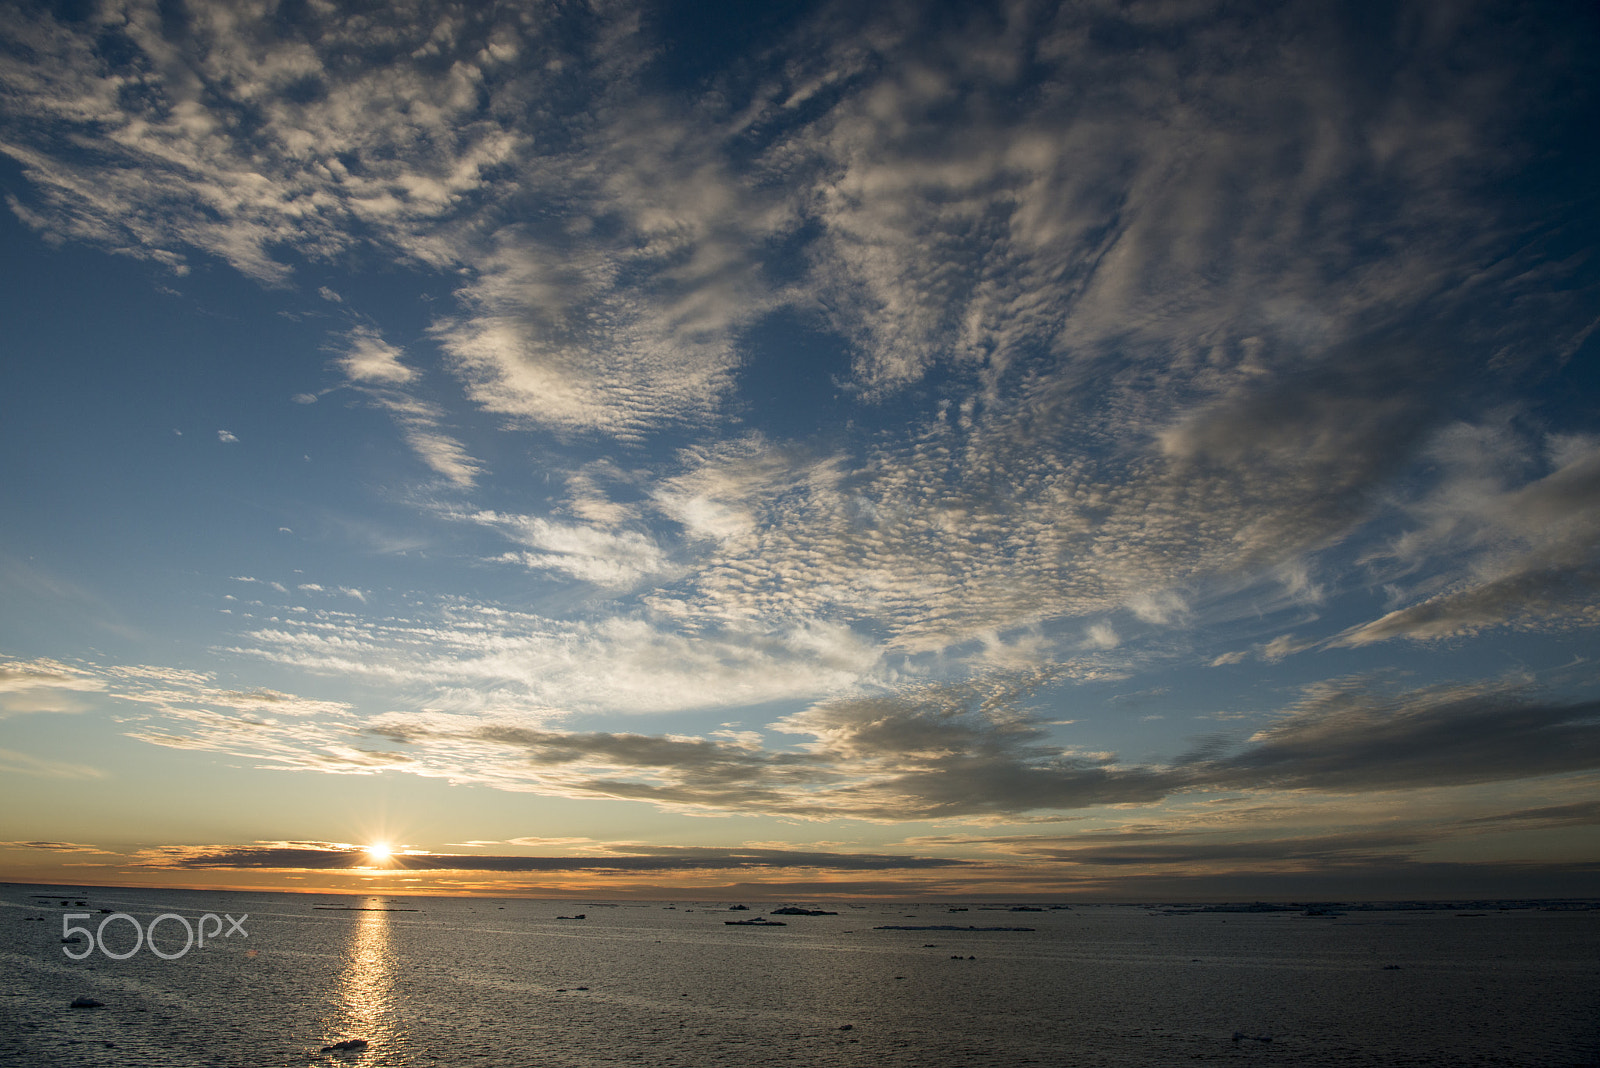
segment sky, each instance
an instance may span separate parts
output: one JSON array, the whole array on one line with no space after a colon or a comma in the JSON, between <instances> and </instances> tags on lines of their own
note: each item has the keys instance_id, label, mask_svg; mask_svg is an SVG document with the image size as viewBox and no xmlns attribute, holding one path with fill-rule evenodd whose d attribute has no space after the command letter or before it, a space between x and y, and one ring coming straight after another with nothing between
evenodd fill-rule
<instances>
[{"instance_id":1,"label":"sky","mask_svg":"<svg viewBox=\"0 0 1600 1068\"><path fill-rule=\"evenodd\" d=\"M669 899L1310 899L1600 896L1600 201L1600 11L1570 2L1223 3L1189 0L728 4L68 0L0 5L0 880L49 883Z\"/></svg>"}]
</instances>

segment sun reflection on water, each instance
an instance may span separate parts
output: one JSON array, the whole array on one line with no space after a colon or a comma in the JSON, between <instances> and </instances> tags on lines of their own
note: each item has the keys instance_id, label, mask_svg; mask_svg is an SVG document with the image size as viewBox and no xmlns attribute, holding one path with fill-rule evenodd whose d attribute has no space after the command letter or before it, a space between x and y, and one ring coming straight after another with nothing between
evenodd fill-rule
<instances>
[{"instance_id":1,"label":"sun reflection on water","mask_svg":"<svg viewBox=\"0 0 1600 1068\"><path fill-rule=\"evenodd\" d=\"M391 942L391 916L385 911L358 912L346 952L346 964L337 981L332 996L334 1011L329 1015L327 1044L355 1039L366 1040L370 1052L382 1051L385 1063L403 1063L404 1031L397 1018L394 994L395 954Z\"/></svg>"}]
</instances>

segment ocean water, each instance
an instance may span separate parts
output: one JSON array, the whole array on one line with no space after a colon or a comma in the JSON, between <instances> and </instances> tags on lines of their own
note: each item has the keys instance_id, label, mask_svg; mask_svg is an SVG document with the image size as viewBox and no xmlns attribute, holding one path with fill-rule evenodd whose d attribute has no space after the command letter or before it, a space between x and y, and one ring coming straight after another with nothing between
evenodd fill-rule
<instances>
[{"instance_id":1,"label":"ocean water","mask_svg":"<svg viewBox=\"0 0 1600 1068\"><path fill-rule=\"evenodd\" d=\"M1133 906L1082 906L1046 912L948 911L948 905L819 905L840 915L784 917L787 927L727 927L723 921L761 914L727 911L728 903L629 904L96 889L37 899L42 887L0 885L0 1064L50 1066L490 1066L680 1068L1161 1066L1197 1063L1462 1068L1469 1066L1600 1067L1600 911L1354 912L1333 919L1285 913L1175 914ZM110 913L127 913L144 929L166 912L206 926L206 946L190 945L179 921L158 924L154 955L126 919L106 921L103 942L62 945L63 914L93 933ZM887 926L1030 926L1034 931L879 930ZM416 911L332 911L317 903ZM75 997L95 998L102 1008L69 1008ZM352 1038L367 1048L323 1051Z\"/></svg>"}]
</instances>

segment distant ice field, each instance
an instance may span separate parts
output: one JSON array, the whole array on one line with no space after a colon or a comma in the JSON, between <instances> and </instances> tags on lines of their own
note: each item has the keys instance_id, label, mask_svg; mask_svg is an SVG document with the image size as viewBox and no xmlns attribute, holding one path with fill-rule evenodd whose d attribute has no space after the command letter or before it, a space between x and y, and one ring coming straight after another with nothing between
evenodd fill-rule
<instances>
[{"instance_id":1,"label":"distant ice field","mask_svg":"<svg viewBox=\"0 0 1600 1068\"><path fill-rule=\"evenodd\" d=\"M1497 910L1353 911L1340 915L1186 912L1118 904L1018 913L981 906L795 903L839 915L774 917L755 902L626 903L330 896L104 889L74 890L0 885L0 1064L55 1066L480 1066L681 1068L1063 1066L1131 1068L1199 1063L1440 1068L1600 1066L1600 911ZM1033 931L883 930L889 927L1033 927ZM784 927L729 926L726 921L766 915ZM76 997L102 1004L72 1009Z\"/></svg>"}]
</instances>

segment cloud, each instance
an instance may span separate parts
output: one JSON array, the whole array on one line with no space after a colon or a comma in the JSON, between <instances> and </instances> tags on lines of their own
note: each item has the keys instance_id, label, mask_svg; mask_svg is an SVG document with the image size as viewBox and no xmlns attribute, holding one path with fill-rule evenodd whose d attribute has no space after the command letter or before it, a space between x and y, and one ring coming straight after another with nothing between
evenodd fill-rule
<instances>
[{"instance_id":1,"label":"cloud","mask_svg":"<svg viewBox=\"0 0 1600 1068\"><path fill-rule=\"evenodd\" d=\"M1236 650L1217 655L1209 662L1211 667L1217 667L1240 663L1252 657L1271 663L1275 663L1289 656L1318 647L1322 644L1318 641L1301 639L1292 634L1283 634L1263 643L1258 644L1248 651Z\"/></svg>"},{"instance_id":2,"label":"cloud","mask_svg":"<svg viewBox=\"0 0 1600 1068\"><path fill-rule=\"evenodd\" d=\"M88 707L77 695L105 690L104 682L87 669L46 658L27 660L0 657L0 719L18 715L38 713L73 713L85 711Z\"/></svg>"},{"instance_id":3,"label":"cloud","mask_svg":"<svg viewBox=\"0 0 1600 1068\"><path fill-rule=\"evenodd\" d=\"M889 444L870 451L857 472L836 455L815 456L755 438L684 455L685 473L661 482L651 502L702 546L697 564L682 583L645 599L656 610L687 620L727 622L750 619L831 619L886 631L890 647L911 653L947 647L1055 616L1116 607L1121 593L1107 581L1104 553L1118 543L1104 534L1091 540L1084 518L1061 506L1079 486L1050 484L1060 477L1054 458L989 432L965 430L940 417L923 429L914 445ZM1081 541L1090 555L1073 553Z\"/></svg>"},{"instance_id":4,"label":"cloud","mask_svg":"<svg viewBox=\"0 0 1600 1068\"><path fill-rule=\"evenodd\" d=\"M637 530L616 530L593 524L564 524L533 516L481 511L469 514L451 514L447 517L497 530L511 541L536 551L507 553L501 559L535 570L557 572L604 589L625 590L678 569L649 535Z\"/></svg>"},{"instance_id":5,"label":"cloud","mask_svg":"<svg viewBox=\"0 0 1600 1068\"><path fill-rule=\"evenodd\" d=\"M1206 871L1243 865L1268 869L1328 871L1348 867L1360 869L1375 865L1414 859L1428 843L1428 837L1415 832L1369 831L1324 835L1266 836L1247 839L1209 835L1189 830L1134 830L1087 832L1069 836L998 836L977 840L992 850L1011 852L1021 857L1089 867L1136 868L1191 867Z\"/></svg>"},{"instance_id":6,"label":"cloud","mask_svg":"<svg viewBox=\"0 0 1600 1068\"><path fill-rule=\"evenodd\" d=\"M762 272L766 242L796 225L787 199L773 182L741 174L717 93L697 108L641 94L636 74L653 51L634 12L602 5L564 16L559 34L514 13L471 12L419 1L371 19L305 8L290 35L271 12L196 10L181 28L144 3L134 2L91 34L42 14L10 21L11 60L0 70L12 98L33 121L8 123L0 145L28 171L34 196L12 210L52 238L88 241L184 271L194 253L215 256L268 285L288 284L293 254L326 262L372 243L418 267L465 271L456 315L441 317L434 332L479 405L533 424L631 437L653 427L706 419L733 381L735 332L773 302ZM403 386L404 369L378 346L360 346L347 362L352 379ZM342 296L322 286L323 300L343 304Z\"/></svg>"},{"instance_id":7,"label":"cloud","mask_svg":"<svg viewBox=\"0 0 1600 1068\"><path fill-rule=\"evenodd\" d=\"M700 707L755 705L771 701L812 697L849 688L877 670L879 651L847 628L818 621L760 628L705 627L691 633L645 618L616 615L591 621L564 620L488 605L448 600L410 617L361 619L340 613L314 612L305 619L274 618L238 636L232 651L309 672L434 690L443 706L483 711L499 707L636 714Z\"/></svg>"},{"instance_id":8,"label":"cloud","mask_svg":"<svg viewBox=\"0 0 1600 1068\"><path fill-rule=\"evenodd\" d=\"M401 362L402 351L385 342L371 327L359 326L352 329L347 336L343 355L335 362L353 385L403 386L415 381L417 373Z\"/></svg>"},{"instance_id":9,"label":"cloud","mask_svg":"<svg viewBox=\"0 0 1600 1068\"><path fill-rule=\"evenodd\" d=\"M266 761L274 767L302 767L368 773L381 767L409 762L404 756L368 752L350 744L358 732L350 726L351 704L305 697L265 688L235 690L218 686L213 674L146 665L118 665L80 669L93 688L137 710L134 716L120 719L128 736L168 748L223 752ZM23 773L64 777L99 777L103 771L12 754L11 759Z\"/></svg>"},{"instance_id":10,"label":"cloud","mask_svg":"<svg viewBox=\"0 0 1600 1068\"><path fill-rule=\"evenodd\" d=\"M1516 830L1526 828L1542 828L1591 826L1600 825L1600 801L1585 801L1560 805L1546 806L1466 819L1462 824L1470 826L1503 824L1505 830Z\"/></svg>"},{"instance_id":11,"label":"cloud","mask_svg":"<svg viewBox=\"0 0 1600 1068\"><path fill-rule=\"evenodd\" d=\"M345 335L340 346L344 354L335 363L347 377L349 385L362 394L372 406L390 414L405 441L424 465L460 489L470 489L483 473L483 465L469 454L464 446L443 429L445 414L440 406L420 399L404 388L415 383L419 375L400 361L402 351L386 342L375 329L359 324Z\"/></svg>"},{"instance_id":12,"label":"cloud","mask_svg":"<svg viewBox=\"0 0 1600 1068\"><path fill-rule=\"evenodd\" d=\"M107 852L94 846L77 843L46 841L13 841L9 842L0 842L0 848L37 850L60 853L104 853Z\"/></svg>"},{"instance_id":13,"label":"cloud","mask_svg":"<svg viewBox=\"0 0 1600 1068\"><path fill-rule=\"evenodd\" d=\"M428 517L499 542L464 554L486 571L537 573L537 611L456 598L364 615L308 610L253 616L217 653L391 695L370 709L154 668L39 669L0 697L7 712L66 711L95 689L135 707L134 737L308 772L417 774L567 797L629 798L678 809L832 818L992 821L1222 792L1403 790L1566 774L1596 766L1594 707L1503 682L1403 689L1372 679L1321 683L1250 738L1220 738L1168 762L1131 763L1078 739L1060 680L1125 674L1144 657L1275 664L1305 652L1598 623L1600 442L1493 405L1569 360L1594 323L1595 268L1554 244L1584 240L1546 175L1592 98L1572 90L1581 41L1558 23L1450 16L1435 4L1401 5L1392 22L1357 34L1319 5L1021 5L966 11L824 5L792 21L755 66L735 61L684 93L660 84L654 21L610 3L543 13L408 1L363 14L202 6L182 25L151 0L128 0L79 25L38 10L0 21L0 147L26 176L10 207L34 231L182 270L217 258L266 286L300 284L330 333L334 387L380 413L433 479L410 499ZM841 396L824 434L792 441L742 391L764 378L762 336L798 322L851 361L828 383ZM306 275L392 262L439 297L426 324L396 329ZM772 701L788 713L761 731L570 730L569 716L744 708ZM1329 638L1310 614L1280 618L1359 582L1391 594L1380 615ZM536 504L509 456L528 457L566 491ZM1309 838L1285 848L1332 862L1360 842ZM1211 625L1260 616L1247 635Z\"/></svg>"},{"instance_id":14,"label":"cloud","mask_svg":"<svg viewBox=\"0 0 1600 1068\"><path fill-rule=\"evenodd\" d=\"M1119 767L1111 754L1080 755L1046 743L1046 732L1015 703L1044 677L1036 672L964 684L915 686L899 697L834 699L777 721L775 730L809 739L786 751L761 747L748 733L708 738L607 732L571 732L471 716L389 714L370 720L366 730L419 756L421 773L557 795L634 799L670 807L779 814L809 818L847 817L874 820L954 818L1029 810L1157 800L1182 782L1150 769Z\"/></svg>"},{"instance_id":15,"label":"cloud","mask_svg":"<svg viewBox=\"0 0 1600 1068\"><path fill-rule=\"evenodd\" d=\"M277 35L271 13L196 8L182 24L162 17L154 5L134 2L90 31L40 15L7 21L14 51L3 72L10 93L30 120L8 124L6 150L26 167L39 195L34 207L17 206L27 220L54 235L93 242L182 269L191 250L211 255L268 284L284 284L291 271L275 254L284 246L327 258L352 247L351 227L378 236L408 235L451 212L459 196L485 191L485 170L506 159L515 140L495 124L477 119L477 91L501 64L482 47L498 30L470 18L432 18L412 4L367 21L331 18L307 34ZM411 256L437 263L440 253L421 235L403 241ZM367 55L387 45L388 63L339 63L339 55ZM440 54L454 45L463 50L454 64ZM248 112L254 119L246 128L228 118Z\"/></svg>"},{"instance_id":16,"label":"cloud","mask_svg":"<svg viewBox=\"0 0 1600 1068\"><path fill-rule=\"evenodd\" d=\"M454 758L457 767L470 767L477 759L494 768L501 783L549 792L649 800L665 804L784 809L796 804L785 786L804 787L816 779L832 777L820 759L802 754L759 752L743 744L684 737L665 737L613 732L561 732L466 720L421 722L402 717L384 717L367 729L389 740Z\"/></svg>"},{"instance_id":17,"label":"cloud","mask_svg":"<svg viewBox=\"0 0 1600 1068\"><path fill-rule=\"evenodd\" d=\"M638 441L659 428L707 423L735 381L735 332L773 302L762 290L752 253L773 230L761 208L740 205L751 193L729 183L708 156L698 165L668 158L705 152L702 133L667 118L652 132L629 129L607 131L615 140L582 165L586 168L616 167L612 181L598 189L562 191L578 218L605 217L622 230L602 244L587 236L538 234L514 225L499 231L490 247L477 253L478 276L456 293L467 313L438 321L433 335L466 385L468 396L487 411L562 432L592 432L623 441Z\"/></svg>"},{"instance_id":18,"label":"cloud","mask_svg":"<svg viewBox=\"0 0 1600 1068\"><path fill-rule=\"evenodd\" d=\"M520 775L493 752L507 746L527 760L520 777L529 787L574 796L604 796L790 815L897 820L959 818L1154 802L1177 794L1293 790L1353 793L1501 782L1600 767L1600 706L1546 701L1509 683L1385 692L1354 680L1319 685L1275 723L1241 742L1207 749L1165 765L1126 765L1109 753L1080 753L1051 741L1040 720L1018 705L1041 678L1015 675L971 683L912 687L893 697L836 699L779 720L776 729L808 739L790 753L708 740L600 733L581 734L479 725L407 728L397 716L371 728L396 741L425 747L469 743L453 755L457 767L499 763L501 783Z\"/></svg>"},{"instance_id":19,"label":"cloud","mask_svg":"<svg viewBox=\"0 0 1600 1068\"><path fill-rule=\"evenodd\" d=\"M1457 847L1458 829L1422 826L1394 829L1392 809L1383 814L1381 823L1368 829L1314 833L1265 827L1242 835L1239 828L1126 828L1069 835L1017 835L978 839L965 836L933 836L909 840L907 846L937 852L980 845L990 865L977 876L1005 885L1004 879L1127 900L1288 900L1460 900L1546 896L1552 892L1579 895L1595 868L1583 857L1514 862L1479 859L1464 862L1439 858Z\"/></svg>"},{"instance_id":20,"label":"cloud","mask_svg":"<svg viewBox=\"0 0 1600 1068\"><path fill-rule=\"evenodd\" d=\"M1044 690L1063 675L1058 668L996 673L960 682L901 683L893 692L830 697L776 720L766 729L793 741L775 745L766 732L722 728L709 736L562 729L562 714L526 695L484 698L484 691L438 691L435 700L458 709L358 714L351 705L268 690L223 689L206 673L123 665L93 673L106 694L143 710L126 732L153 745L231 753L272 768L347 774L395 771L551 796L637 800L672 809L883 821L1039 817L1100 806L1152 804L1168 798L1302 791L1352 795L1532 780L1600 769L1600 704L1554 699L1516 680L1401 689L1381 679L1348 678L1315 684L1265 726L1243 739L1220 736L1166 763L1127 764L1114 753L1074 747ZM38 774L89 774L87 770L11 756ZM345 647L343 655L366 661L363 650ZM684 707L704 707L703 692Z\"/></svg>"},{"instance_id":21,"label":"cloud","mask_svg":"<svg viewBox=\"0 0 1600 1068\"><path fill-rule=\"evenodd\" d=\"M1124 898L1240 899L1242 887L1269 886L1274 896L1303 900L1342 896L1391 897L1395 894L1448 898L1538 895L1540 885L1582 886L1594 865L1569 861L1515 863L1439 861L1429 858L1426 839L1381 830L1368 833L1277 835L1254 842L1207 840L1202 834L1142 832L1000 839L981 860L939 856L941 839L925 839L917 854L871 854L737 847L717 849L681 848L670 855L645 855L647 849L626 843L606 846L604 857L483 857L412 853L401 856L393 870L595 876L607 885L656 894L687 879L707 896L729 899L876 896L892 899L1007 894L1013 897L1062 891L1107 893ZM252 846L180 847L163 856L145 853L145 864L217 869L337 870L371 861L343 846L313 843L258 843ZM693 878L722 871L745 872L748 880L714 885ZM892 877L877 880L848 877L876 870ZM672 877L659 883L639 881L652 875Z\"/></svg>"},{"instance_id":22,"label":"cloud","mask_svg":"<svg viewBox=\"0 0 1600 1068\"><path fill-rule=\"evenodd\" d=\"M219 257L267 285L286 284L297 265L387 255L451 288L453 302L404 350L326 286L317 293L345 319L334 363L452 492L474 491L491 474L429 373L441 361L471 404L519 429L643 452L692 437L674 464L650 454L636 508L574 491L571 524L527 514L525 566L619 592L655 580L648 605L689 625L778 627L812 619L882 634L895 652L927 653L1065 619L1132 632L1100 617L1120 612L1147 626L1187 626L1210 596L1291 573L1361 529L1430 435L1456 417L1486 372L1503 384L1550 366L1592 327L1592 274L1522 239L1538 206L1513 206L1481 177L1531 164L1575 46L1534 25L1505 28L1408 7L1392 38L1359 35L1312 3L1243 13L1224 6L1014 7L943 20L919 9L816 8L769 43L768 77L733 63L693 95L665 92L648 74L655 24L607 4L566 13L556 34L537 17L412 3L370 18L305 10L290 35L267 12L201 10L182 28L133 1L92 33L41 13L11 21L0 75L13 102L0 141L30 181L12 207L40 232L183 268L195 255ZM815 448L727 433L758 328L793 315L851 349L846 405L862 427L894 414L892 433L846 432ZM1469 631L1522 603L1530 625L1551 615L1582 622L1592 566L1552 548L1559 560L1458 580L1449 597L1350 633L1348 643Z\"/></svg>"},{"instance_id":23,"label":"cloud","mask_svg":"<svg viewBox=\"0 0 1600 1068\"><path fill-rule=\"evenodd\" d=\"M5 748L0 750L0 770L10 774L21 775L35 778L77 780L105 778L107 773L101 769L83 764L54 760Z\"/></svg>"},{"instance_id":24,"label":"cloud","mask_svg":"<svg viewBox=\"0 0 1600 1068\"><path fill-rule=\"evenodd\" d=\"M1448 49L1473 33L1467 22L1431 25L1435 37L1356 92L1342 63L1374 43L1350 39L1309 4L1245 13L1199 4L1174 17L1156 5L1132 5L1115 13L1081 5L972 14L942 33L899 11L875 12L828 27L835 45L817 62L850 86L818 121L812 145L829 177L816 204L825 231L817 252L840 325L859 338L858 380L868 389L893 389L941 364L1005 366L1031 345L1047 345L1070 361L1091 362L1113 344L1137 360L1177 341L1187 352L1163 351L1164 374L1212 391L1246 354L1291 366L1305 358L1312 335L1338 336L1360 319L1432 293L1455 265L1444 236L1484 222L1463 196L1454 167L1489 147L1509 115L1493 107L1494 88L1448 68ZM1404 232L1417 239L1364 277L1357 274L1369 239ZM1450 92L1422 98L1412 76L1444 78ZM1279 44L1267 54L1242 47L1264 35Z\"/></svg>"},{"instance_id":25,"label":"cloud","mask_svg":"<svg viewBox=\"0 0 1600 1068\"><path fill-rule=\"evenodd\" d=\"M152 12L104 29L129 50L123 70L92 61L94 42L46 18L16 27L39 62L6 68L12 91L101 152L85 160L36 127L15 127L7 148L29 168L39 203L23 209L36 226L177 264L195 246L271 283L287 276L276 247L336 258L361 239L382 241L419 263L471 271L436 334L484 408L550 426L632 436L661 423L704 418L734 380L738 330L793 296L769 269L770 247L815 226L819 236L802 246L839 331L858 339L857 385L871 394L915 381L937 362L1005 367L1029 344L1087 353L1111 340L1212 336L1230 342L1305 334L1349 317L1320 294L1333 279L1360 306L1392 307L1448 274L1449 235L1482 220L1452 182L1515 105L1446 66L1447 47L1414 50L1409 65L1444 77L1457 96L1422 100L1402 73L1361 94L1342 93L1345 40L1310 8L1287 7L1266 25L1197 7L1177 37L1161 38L1154 11L1016 10L941 30L906 10L857 15L825 8L781 44L778 81L752 86L730 71L694 104L643 89L639 75L651 44L637 20L602 7L572 20L560 40L506 18L415 6L374 23L308 12L304 35L274 35L267 17L198 13L186 33L161 35ZM1402 234L1415 239L1372 277L1347 277L1375 239ZM1292 44L1239 65L1234 43L1266 31ZM1114 45L1108 26L1122 26L1166 61ZM1312 211L1335 191L1370 210ZM241 108L257 116L249 138L222 119ZM340 63L345 51L384 55L384 63ZM1170 138L1171 115L1182 115L1192 136Z\"/></svg>"},{"instance_id":26,"label":"cloud","mask_svg":"<svg viewBox=\"0 0 1600 1068\"><path fill-rule=\"evenodd\" d=\"M236 443L239 441L238 437L226 430L218 430L217 433L218 440L223 443Z\"/></svg>"},{"instance_id":27,"label":"cloud","mask_svg":"<svg viewBox=\"0 0 1600 1068\"><path fill-rule=\"evenodd\" d=\"M16 693L36 689L49 689L91 691L102 689L103 685L89 670L47 658L28 660L6 658L0 660L0 693Z\"/></svg>"},{"instance_id":28,"label":"cloud","mask_svg":"<svg viewBox=\"0 0 1600 1068\"><path fill-rule=\"evenodd\" d=\"M1526 440L1505 425L1455 425L1440 434L1432 453L1446 473L1435 490L1407 508L1409 518L1420 523L1389 545L1368 555L1369 562L1390 563L1410 573L1427 567L1435 585L1440 561L1457 561L1455 582L1444 576L1448 589L1337 635L1330 645L1357 647L1397 638L1428 640L1465 636L1496 627L1546 628L1600 623L1595 594L1600 591L1600 439L1588 436L1551 437L1539 458ZM1518 476L1541 467L1549 472L1529 480Z\"/></svg>"},{"instance_id":29,"label":"cloud","mask_svg":"<svg viewBox=\"0 0 1600 1068\"><path fill-rule=\"evenodd\" d=\"M266 688L244 691L218 688L211 674L136 666L118 666L103 670L109 687L119 698L156 706L170 714L204 714L205 710L223 709L247 717L340 717L349 713L352 707L346 703L306 698Z\"/></svg>"},{"instance_id":30,"label":"cloud","mask_svg":"<svg viewBox=\"0 0 1600 1068\"><path fill-rule=\"evenodd\" d=\"M999 675L967 683L908 687L895 696L848 698L821 703L774 724L787 733L812 737L800 747L824 762L841 785L816 795L815 808L866 818L895 819L934 819L1160 800L1174 785L1155 769L1119 766L1110 755L1081 756L1050 742L1037 716L1025 712L1019 703L1050 677L1046 672Z\"/></svg>"},{"instance_id":31,"label":"cloud","mask_svg":"<svg viewBox=\"0 0 1600 1068\"><path fill-rule=\"evenodd\" d=\"M1240 749L1223 756L1202 755L1179 763L1185 772L1209 788L1300 789L1354 792L1503 781L1591 769L1600 763L1600 702L1565 702L1544 697L1517 682L1442 685L1401 692L1359 678L1317 684L1276 723L1257 732Z\"/></svg>"},{"instance_id":32,"label":"cloud","mask_svg":"<svg viewBox=\"0 0 1600 1068\"><path fill-rule=\"evenodd\" d=\"M968 867L972 862L955 859L864 853L813 852L773 848L608 846L604 857L458 855L412 852L398 854L378 865L363 849L327 843L274 843L243 846L165 847L144 853L146 866L192 869L270 869L337 870L381 867L412 871L542 872L633 873L784 869L831 871L909 870Z\"/></svg>"},{"instance_id":33,"label":"cloud","mask_svg":"<svg viewBox=\"0 0 1600 1068\"><path fill-rule=\"evenodd\" d=\"M1087 630L1085 641L1088 647L1102 649L1113 649L1122 643L1114 628L1110 624L1102 622L1091 625Z\"/></svg>"},{"instance_id":34,"label":"cloud","mask_svg":"<svg viewBox=\"0 0 1600 1068\"><path fill-rule=\"evenodd\" d=\"M458 487L470 488L482 473L482 464L469 454L463 445L450 436L434 429L431 424L434 411L426 408L405 413L405 440L426 466Z\"/></svg>"}]
</instances>

